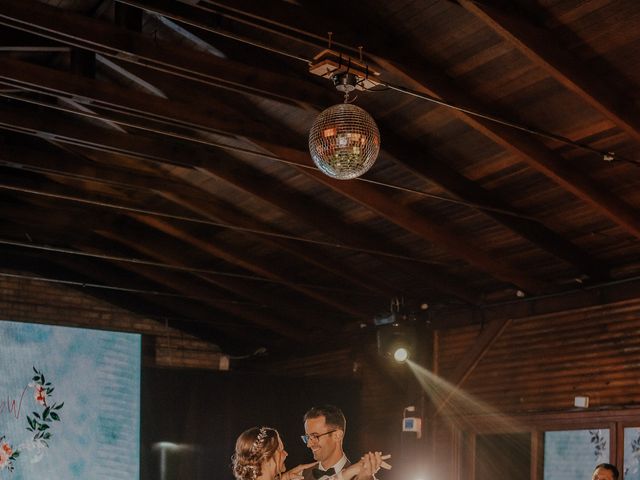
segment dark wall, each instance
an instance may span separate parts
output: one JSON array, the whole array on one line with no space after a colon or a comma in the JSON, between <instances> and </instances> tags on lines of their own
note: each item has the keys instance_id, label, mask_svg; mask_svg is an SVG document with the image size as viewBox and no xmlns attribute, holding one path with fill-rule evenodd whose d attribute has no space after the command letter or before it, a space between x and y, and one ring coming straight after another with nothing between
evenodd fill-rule
<instances>
[{"instance_id":1,"label":"dark wall","mask_svg":"<svg viewBox=\"0 0 640 480\"><path fill-rule=\"evenodd\" d=\"M143 370L142 386L141 451L141 480L166 480L231 479L230 460L237 436L244 430L253 426L272 426L279 430L289 454L286 464L289 468L313 459L299 437L303 432L302 416L309 407L325 403L332 403L341 407L347 418L347 432L344 449L354 460L360 457L362 449L354 443L358 435L348 433L365 427L361 422L359 407L360 403L360 385L354 381L333 381L320 379L296 378L227 372L213 372L155 369L148 368ZM179 445L178 449L166 446L162 454L159 442L169 442ZM164 459L164 473L160 470Z\"/></svg>"}]
</instances>

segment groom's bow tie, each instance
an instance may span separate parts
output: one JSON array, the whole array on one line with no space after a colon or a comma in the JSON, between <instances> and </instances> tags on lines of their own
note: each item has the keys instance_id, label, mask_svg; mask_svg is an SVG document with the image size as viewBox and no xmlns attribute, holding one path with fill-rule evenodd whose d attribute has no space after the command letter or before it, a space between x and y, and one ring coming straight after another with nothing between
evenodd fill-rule
<instances>
[{"instance_id":1,"label":"groom's bow tie","mask_svg":"<svg viewBox=\"0 0 640 480\"><path fill-rule=\"evenodd\" d=\"M312 471L312 474L315 479L318 479L324 476L331 476L335 474L336 473L334 468L330 468L327 470L322 470L318 468L314 468Z\"/></svg>"}]
</instances>

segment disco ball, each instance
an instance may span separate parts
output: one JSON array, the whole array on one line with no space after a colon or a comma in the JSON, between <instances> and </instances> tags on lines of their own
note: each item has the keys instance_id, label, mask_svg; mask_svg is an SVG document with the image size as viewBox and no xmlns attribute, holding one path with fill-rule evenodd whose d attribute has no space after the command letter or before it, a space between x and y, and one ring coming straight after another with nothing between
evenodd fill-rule
<instances>
[{"instance_id":1,"label":"disco ball","mask_svg":"<svg viewBox=\"0 0 640 480\"><path fill-rule=\"evenodd\" d=\"M376 124L372 117L364 110L354 105L345 103L332 106L322 112L316 119L309 133L309 148L313 161L321 171L332 178L344 180L358 177L365 173L374 163L379 152L380 144L380 135Z\"/></svg>"}]
</instances>

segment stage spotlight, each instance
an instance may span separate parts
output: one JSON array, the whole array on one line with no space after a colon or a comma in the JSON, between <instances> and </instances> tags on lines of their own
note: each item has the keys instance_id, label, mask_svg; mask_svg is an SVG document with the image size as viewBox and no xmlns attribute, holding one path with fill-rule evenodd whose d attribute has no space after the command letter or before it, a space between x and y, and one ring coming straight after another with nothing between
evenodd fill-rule
<instances>
[{"instance_id":1,"label":"stage spotlight","mask_svg":"<svg viewBox=\"0 0 640 480\"><path fill-rule=\"evenodd\" d=\"M414 326L409 324L396 322L391 324L380 326L377 331L377 339L378 353L383 356L391 358L400 363L407 361L411 356L415 354L416 346L416 335Z\"/></svg>"},{"instance_id":2,"label":"stage spotlight","mask_svg":"<svg viewBox=\"0 0 640 480\"><path fill-rule=\"evenodd\" d=\"M393 356L394 358L397 362L401 363L405 361L409 358L409 353L407 349L403 347L398 347L394 352Z\"/></svg>"}]
</instances>

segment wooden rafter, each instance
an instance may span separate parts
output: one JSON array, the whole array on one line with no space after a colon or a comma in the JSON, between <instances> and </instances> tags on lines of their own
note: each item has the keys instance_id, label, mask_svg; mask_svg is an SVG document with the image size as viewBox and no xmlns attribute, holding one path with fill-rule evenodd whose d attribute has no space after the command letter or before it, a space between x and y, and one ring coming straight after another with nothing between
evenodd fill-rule
<instances>
[{"instance_id":1,"label":"wooden rafter","mask_svg":"<svg viewBox=\"0 0 640 480\"><path fill-rule=\"evenodd\" d=\"M321 226L323 231L328 232L353 246L358 246L365 250L389 250L378 246L387 243L380 241L372 241L373 235L369 233L363 234L354 233L353 227L342 227L339 222L329 219L326 207L317 206L317 215L309 214L313 206L309 199L303 203L296 199L285 197L282 188L274 184L268 189L262 178L251 172L248 166L241 168L237 161L224 160L225 156L220 151L215 162L211 162L210 154L202 148L160 139L151 139L134 135L98 129L83 122L69 119L63 123L56 120L56 115L43 110L37 118L17 106L11 106L0 112L0 125L10 129L32 134L43 135L48 139L63 143L79 144L85 147L165 163L197 168L206 173L224 178L246 191L252 192L259 197L277 205L300 218L304 218L314 226ZM461 298L472 300L468 292L459 282L449 281L442 274L430 281L427 271L419 275L426 280L429 286L448 291ZM305 162L310 161L305 152ZM407 268L404 263L401 268Z\"/></svg>"},{"instance_id":2,"label":"wooden rafter","mask_svg":"<svg viewBox=\"0 0 640 480\"><path fill-rule=\"evenodd\" d=\"M534 64L544 70L566 88L578 96L623 130L637 142L640 143L640 121L636 112L632 112L633 101L607 84L602 78L595 75L583 65L580 60L551 40L552 33L534 25L526 19L512 14L507 14L489 5L468 0L457 0L460 5L521 52Z\"/></svg>"},{"instance_id":3,"label":"wooden rafter","mask_svg":"<svg viewBox=\"0 0 640 480\"><path fill-rule=\"evenodd\" d=\"M393 135L390 128L381 121L381 126L385 132L385 148L392 153L399 163L406 166L427 180L434 181L444 188L467 202L490 207L482 211L500 223L539 247L544 249L561 259L575 266L592 279L602 279L607 277L607 268L592 259L575 245L561 237L539 223L509 215L503 215L491 208L498 210L514 210L487 191L446 166L446 159L439 160L429 153L429 162L421 162L413 153L419 146L407 139L400 140L397 135ZM198 8L184 4L177 5L161 0L128 0L127 3L138 6L169 17L202 28L218 28L208 24L206 18L196 18Z\"/></svg>"}]
</instances>

